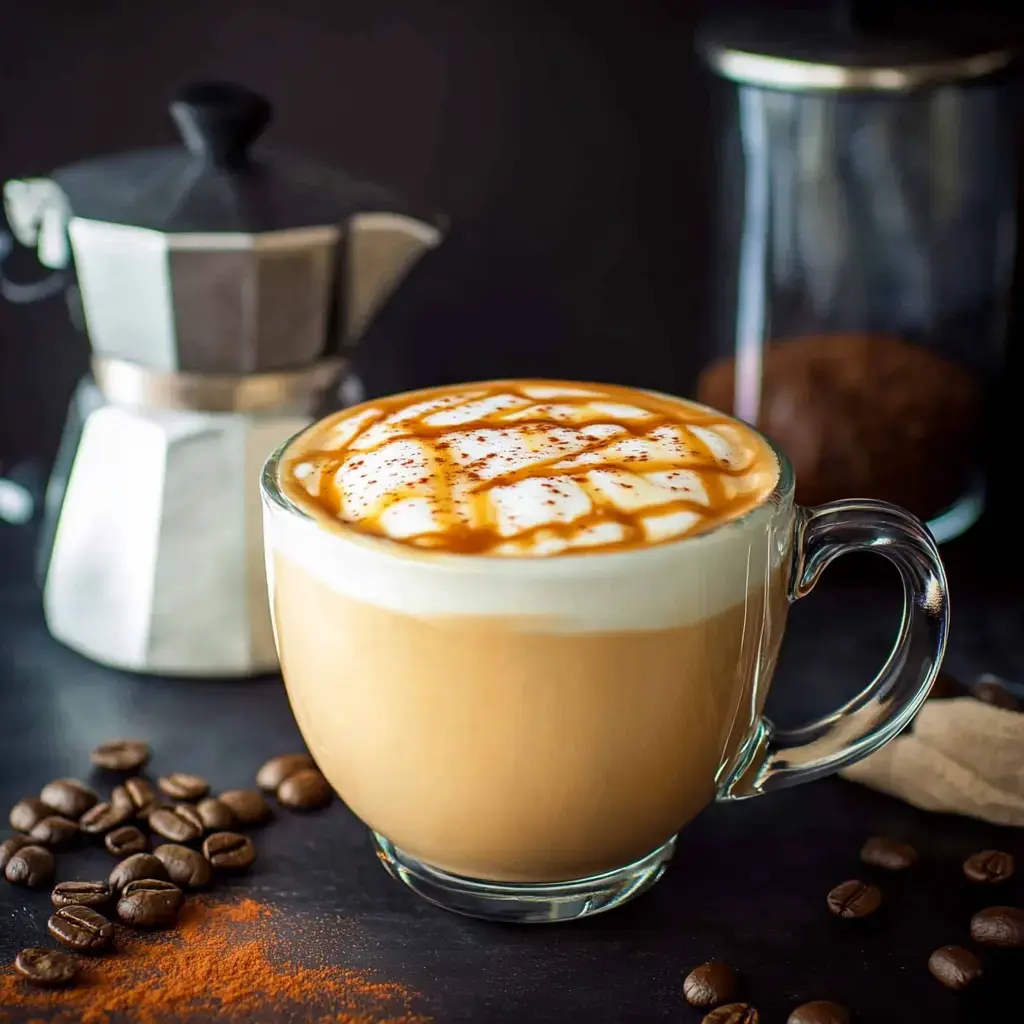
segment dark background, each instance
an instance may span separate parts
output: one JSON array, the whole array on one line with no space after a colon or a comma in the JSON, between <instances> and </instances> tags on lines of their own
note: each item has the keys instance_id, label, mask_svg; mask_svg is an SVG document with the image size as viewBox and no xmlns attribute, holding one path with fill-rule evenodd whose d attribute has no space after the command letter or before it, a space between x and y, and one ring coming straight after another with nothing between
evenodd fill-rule
<instances>
[{"instance_id":1,"label":"dark background","mask_svg":"<svg viewBox=\"0 0 1024 1024\"><path fill-rule=\"evenodd\" d=\"M37 175L87 155L177 141L164 104L175 88L190 79L226 76L268 94L277 108L267 144L307 153L399 190L423 206L450 214L460 227L368 339L360 368L370 392L511 373L599 378L679 390L688 380L687 350L705 313L710 158L707 84L691 50L697 0L611 0L598 6L560 0L348 0L178 0L172 3L125 0L44 0L4 11L0 55L0 179ZM0 305L0 460L54 450L71 388L86 366L87 342L71 328L60 298L32 306ZM40 272L25 253L10 269L24 279Z\"/></svg>"},{"instance_id":2,"label":"dark background","mask_svg":"<svg viewBox=\"0 0 1024 1024\"><path fill-rule=\"evenodd\" d=\"M424 209L449 214L456 226L443 246L422 261L365 337L356 368L370 395L446 382L510 375L589 377L689 394L709 339L716 83L694 56L693 32L703 13L744 6L739 0L605 0L597 5L568 0L160 0L41 0L5 7L0 21L0 180L39 175L85 156L178 141L165 107L174 90L192 79L233 78L268 95L277 108L266 144L307 154L394 188ZM87 368L88 341L72 327L62 298L25 307L0 301L0 473L27 456L47 461L56 448L73 384ZM1011 415L1022 360L1017 329L1008 348L1012 365L991 405L1000 432L1022 436ZM21 281L41 274L32 254L20 251L7 269ZM907 2L915 17L931 17L938 8L958 7L952 0L921 6ZM998 496L1002 471L997 463L989 477ZM793 6L781 0L760 0L764 7ZM971 11L997 5L973 0Z\"/></svg>"},{"instance_id":3,"label":"dark background","mask_svg":"<svg viewBox=\"0 0 1024 1024\"><path fill-rule=\"evenodd\" d=\"M271 96L278 112L267 143L302 151L400 189L419 204L451 214L461 226L416 272L367 337L359 371L373 393L440 381L522 373L602 378L686 392L710 310L711 87L691 53L698 0L175 0L35 0L0 12L0 178L33 176L87 155L175 140L163 106L176 86L200 76L232 77ZM685 969L709 955L739 964L766 1019L781 1021L799 999L830 996L855 1006L862 1020L968 1022L1013 1018L1019 961L991 973L995 983L961 999L939 988L923 967L934 945L963 940L969 914L990 897L958 882L961 858L982 846L1004 846L1023 859L1019 836L964 820L927 815L836 779L740 807L716 807L694 827L657 896L602 919L544 933L495 928L435 912L386 878L367 849L364 831L340 806L310 823L285 820L262 838L256 889L297 917L308 910L365 920L374 940L365 951L328 947L328 956L358 957L425 990L427 1011L449 1021L683 1020L679 984ZM16 582L0 592L0 747L16 770L0 772L0 797L9 803L51 776L81 772L89 746L112 735L141 733L153 739L161 767L190 766L223 787L246 784L261 759L296 745L295 729L276 680L249 686L250 731L237 730L238 684L139 680L89 664L47 638L30 572L31 543L0 524L0 563ZM0 461L53 454L72 386L87 365L87 344L70 326L62 300L31 306L0 305ZM795 608L781 674L799 721L854 691L888 648L895 615L890 588L821 592ZM993 530L975 532L947 556L954 579L956 625L946 666L966 680L988 670L1019 680L1023 663L1019 578L1012 568L1024 547ZM924 855L923 875L892 882L880 931L846 932L823 913L823 894L838 880L860 872L856 850L873 831L913 840ZM3 886L0 897L0 962L41 937L47 899ZM223 739L214 745L197 742L200 718ZM11 268L25 277L37 272L27 255ZM1019 902L1021 877L998 900Z\"/></svg>"}]
</instances>

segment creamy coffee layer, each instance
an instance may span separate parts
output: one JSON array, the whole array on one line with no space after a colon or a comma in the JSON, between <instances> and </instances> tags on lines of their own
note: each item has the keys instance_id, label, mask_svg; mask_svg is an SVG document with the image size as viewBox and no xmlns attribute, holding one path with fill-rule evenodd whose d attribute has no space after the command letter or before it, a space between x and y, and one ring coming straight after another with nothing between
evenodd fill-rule
<instances>
[{"instance_id":1,"label":"creamy coffee layer","mask_svg":"<svg viewBox=\"0 0 1024 1024\"><path fill-rule=\"evenodd\" d=\"M605 552L649 546L698 534L745 515L764 501L777 483L779 468L774 453L759 435L727 416L682 400L617 386L522 380L474 384L409 393L343 410L302 434L282 464L280 486L292 501L311 513L414 548L464 554L528 558L590 551Z\"/></svg>"},{"instance_id":2,"label":"creamy coffee layer","mask_svg":"<svg viewBox=\"0 0 1024 1024\"><path fill-rule=\"evenodd\" d=\"M661 845L712 800L718 775L740 749L764 703L783 631L787 602L783 577L776 573L729 608L687 625L594 633L559 633L527 618L409 616L346 597L280 552L274 557L274 605L283 674L297 722L320 768L357 816L412 856L457 874L498 881L545 882L585 877L630 863ZM435 591L442 597L448 582L435 561ZM555 559L532 561L538 567L581 563ZM565 583L533 584L538 596ZM688 575L678 563L673 566L682 583ZM663 551L684 551L690 542Z\"/></svg>"}]
</instances>

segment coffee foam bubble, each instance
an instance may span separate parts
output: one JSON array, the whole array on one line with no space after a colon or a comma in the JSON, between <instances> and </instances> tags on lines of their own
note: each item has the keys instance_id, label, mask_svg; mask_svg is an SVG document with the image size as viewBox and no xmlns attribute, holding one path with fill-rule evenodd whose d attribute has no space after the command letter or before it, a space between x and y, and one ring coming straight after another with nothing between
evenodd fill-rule
<instances>
[{"instance_id":1,"label":"coffee foam bubble","mask_svg":"<svg viewBox=\"0 0 1024 1024\"><path fill-rule=\"evenodd\" d=\"M764 501L778 479L778 466L773 453L759 436L734 421L697 405L623 388L530 382L500 382L396 397L344 411L303 435L282 468L282 484L290 497L366 532L421 548L509 557L530 557L646 546L697 534L745 514Z\"/></svg>"}]
</instances>

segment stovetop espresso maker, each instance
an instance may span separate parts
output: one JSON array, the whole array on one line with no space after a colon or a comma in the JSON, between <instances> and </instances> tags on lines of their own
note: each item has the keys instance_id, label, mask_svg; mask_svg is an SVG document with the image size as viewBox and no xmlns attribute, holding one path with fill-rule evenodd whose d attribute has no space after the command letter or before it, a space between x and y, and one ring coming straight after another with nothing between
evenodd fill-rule
<instances>
[{"instance_id":1,"label":"stovetop espresso maker","mask_svg":"<svg viewBox=\"0 0 1024 1024\"><path fill-rule=\"evenodd\" d=\"M275 670L277 663L266 596L258 486L259 469L269 452L329 404L346 371L346 353L416 259L441 241L440 231L386 191L313 162L252 148L272 117L267 99L231 83L199 83L182 90L169 107L184 144L90 159L58 170L48 179L9 181L3 199L13 234L78 295L92 349L91 372L77 388L44 504L40 573L47 626L57 639L97 661L122 669L172 675L240 676Z\"/></svg>"}]
</instances>

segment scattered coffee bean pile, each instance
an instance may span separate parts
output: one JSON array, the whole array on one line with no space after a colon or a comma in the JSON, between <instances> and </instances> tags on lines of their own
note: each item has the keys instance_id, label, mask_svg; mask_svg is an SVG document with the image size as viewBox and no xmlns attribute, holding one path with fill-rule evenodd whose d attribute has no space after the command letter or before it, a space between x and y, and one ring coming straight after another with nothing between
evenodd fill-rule
<instances>
[{"instance_id":1,"label":"scattered coffee bean pile","mask_svg":"<svg viewBox=\"0 0 1024 1024\"><path fill-rule=\"evenodd\" d=\"M731 966L709 961L693 969L683 980L684 998L694 1007L711 1008L701 1024L760 1024L760 1014L752 1005L735 1001L740 988L738 974ZM1024 948L1024 909L1010 906L991 906L976 913L969 923L970 939L980 947ZM982 961L975 952L962 946L946 945L932 952L927 962L928 971L949 989L962 990L979 980L984 974ZM883 902L883 891L876 885L852 878L836 886L827 894L826 905L834 916L848 920L865 918L879 909ZM902 871L912 868L920 859L917 850L907 843L887 837L871 837L862 845L859 858L866 864L889 871ZM963 864L963 873L968 880L980 885L997 885L1011 879L1015 870L1014 856L1003 851L984 850L969 856ZM820 1000L803 1004L792 1011L786 1024L850 1024L851 1012L839 1004Z\"/></svg>"},{"instance_id":2,"label":"scattered coffee bean pile","mask_svg":"<svg viewBox=\"0 0 1024 1024\"><path fill-rule=\"evenodd\" d=\"M210 797L210 783L195 775L177 772L158 777L156 787L140 774L150 759L149 745L136 740L115 740L98 746L91 754L93 766L123 776L106 801L78 779L59 779L45 785L38 796L22 799L10 810L9 821L16 834L0 843L0 871L9 883L38 889L52 883L58 866L54 852L88 840L101 841L109 853L120 859L105 881L58 881L50 894L55 911L46 925L50 936L71 952L41 948L23 949L14 966L28 981L41 986L71 985L79 973L79 962L71 953L96 954L112 950L116 940L115 921L124 928L159 929L174 926L188 891L206 888L217 875L247 870L257 860L253 840L236 830L265 824L274 814L270 805L259 790L232 790ZM329 785L306 753L274 757L261 768L256 778L258 789L274 795L282 806L301 811L325 807L334 797ZM149 832L164 840L149 853Z\"/></svg>"}]
</instances>

